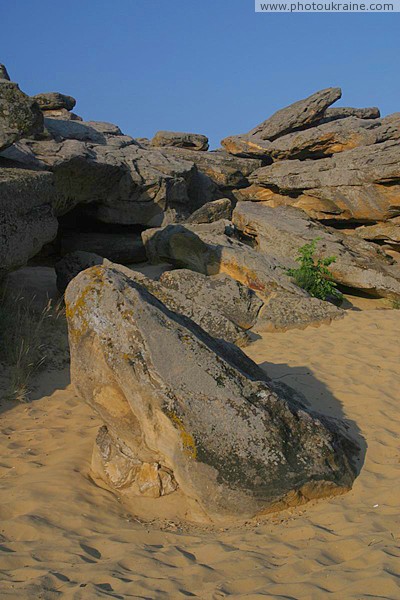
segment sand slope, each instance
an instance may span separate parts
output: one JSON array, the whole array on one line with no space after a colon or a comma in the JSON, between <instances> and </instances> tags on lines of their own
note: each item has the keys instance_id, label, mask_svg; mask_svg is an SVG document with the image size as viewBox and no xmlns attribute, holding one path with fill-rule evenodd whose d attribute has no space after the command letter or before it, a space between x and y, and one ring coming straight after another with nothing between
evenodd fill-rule
<instances>
[{"instance_id":1,"label":"sand slope","mask_svg":"<svg viewBox=\"0 0 400 600\"><path fill-rule=\"evenodd\" d=\"M68 382L68 374L53 372L40 377L37 399L28 404L3 404L0 425L0 598L61 599L122 598L164 599L199 598L209 600L224 598L335 599L400 598L400 434L399 310L376 310L350 311L345 319L317 329L267 334L248 349L248 354L273 376L301 390L318 410L347 419L351 430L363 447L365 455L360 474L350 494L274 515L259 525L230 531L209 532L157 527L136 522L109 492L95 487L87 477L91 448L98 424L88 408L79 401Z\"/></svg>"}]
</instances>

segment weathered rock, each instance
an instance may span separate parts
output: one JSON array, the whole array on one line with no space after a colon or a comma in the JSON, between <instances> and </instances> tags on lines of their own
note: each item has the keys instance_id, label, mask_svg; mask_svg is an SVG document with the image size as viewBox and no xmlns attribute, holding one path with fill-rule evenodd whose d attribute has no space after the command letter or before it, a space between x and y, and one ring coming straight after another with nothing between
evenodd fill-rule
<instances>
[{"instance_id":1,"label":"weathered rock","mask_svg":"<svg viewBox=\"0 0 400 600\"><path fill-rule=\"evenodd\" d=\"M143 287L116 269L99 266L80 273L67 288L66 301L71 351L71 376L77 392L96 411L108 428L100 432L100 441L94 464L95 476L104 478L106 485L128 500L149 495L155 516L165 512L165 505L174 509L183 505L187 519L205 522L228 522L324 496L343 493L351 487L355 475L351 463L356 446L342 435L336 423L309 411L286 389L276 387L259 368L238 349L233 346L214 339L190 320L169 310ZM157 476L163 470L169 477L168 494L163 497ZM165 504L171 494L176 494L176 503ZM133 505L135 512L141 507L137 503Z\"/></svg>"},{"instance_id":2,"label":"weathered rock","mask_svg":"<svg viewBox=\"0 0 400 600\"><path fill-rule=\"evenodd\" d=\"M158 131L151 141L151 145L158 147L169 146L189 149L199 151L207 151L209 146L208 138L206 136L199 134L178 132L164 131Z\"/></svg>"},{"instance_id":3,"label":"weathered rock","mask_svg":"<svg viewBox=\"0 0 400 600\"><path fill-rule=\"evenodd\" d=\"M325 212L320 208L325 204L326 219L349 220L364 222L384 220L400 214L400 143L396 140L390 140L377 144L353 149L343 153L336 154L332 157L314 161L302 161L296 160L279 162L260 168L248 177L252 183L293 198L294 205L297 197L304 194L311 207L313 198L317 199L317 211Z\"/></svg>"},{"instance_id":4,"label":"weathered rock","mask_svg":"<svg viewBox=\"0 0 400 600\"><path fill-rule=\"evenodd\" d=\"M222 150L207 152L198 152L191 150L166 147L159 150L166 156L172 156L176 159L182 159L193 162L199 170L207 176L221 189L228 189L246 187L248 184L248 178L251 173L262 166L262 160L253 159L244 159L233 156Z\"/></svg>"},{"instance_id":5,"label":"weathered rock","mask_svg":"<svg viewBox=\"0 0 400 600\"><path fill-rule=\"evenodd\" d=\"M63 108L64 109L50 110L46 110L44 114L46 118L55 119L66 120L79 121L83 121L82 117L78 115Z\"/></svg>"},{"instance_id":6,"label":"weathered rock","mask_svg":"<svg viewBox=\"0 0 400 600\"><path fill-rule=\"evenodd\" d=\"M235 156L249 158L258 158L267 159L270 164L271 162L271 150L274 144L268 140L264 140L255 136L247 135L237 135L235 136L228 136L221 141L222 145L227 152Z\"/></svg>"},{"instance_id":7,"label":"weathered rock","mask_svg":"<svg viewBox=\"0 0 400 600\"><path fill-rule=\"evenodd\" d=\"M210 223L223 219L229 220L231 218L233 209L231 200L228 198L224 198L212 201L205 204L190 215L186 222L195 224Z\"/></svg>"},{"instance_id":8,"label":"weathered rock","mask_svg":"<svg viewBox=\"0 0 400 600\"><path fill-rule=\"evenodd\" d=\"M74 107L76 105L76 101L73 97L56 92L50 92L48 93L41 93L33 96L34 101L39 105L42 111L53 110L65 109L70 112Z\"/></svg>"},{"instance_id":9,"label":"weathered rock","mask_svg":"<svg viewBox=\"0 0 400 600\"><path fill-rule=\"evenodd\" d=\"M394 264L393 260L380 251L377 247L353 236L347 235L312 221L303 211L289 207L272 208L259 203L244 202L237 205L233 214L233 222L240 232L252 240L258 251L264 255L272 256L283 266L293 267L300 247L314 239L318 239L317 254L322 257L335 256L336 260L330 267L333 279L340 284L361 290L371 295L395 298L400 297L400 267Z\"/></svg>"},{"instance_id":10,"label":"weathered rock","mask_svg":"<svg viewBox=\"0 0 400 600\"><path fill-rule=\"evenodd\" d=\"M51 205L55 198L54 178L52 174L47 172L38 172L15 168L8 168L0 166L0 278L8 272L26 264L29 259L39 252L42 246L56 237L58 224Z\"/></svg>"},{"instance_id":11,"label":"weathered rock","mask_svg":"<svg viewBox=\"0 0 400 600\"><path fill-rule=\"evenodd\" d=\"M359 237L366 240L380 243L384 243L396 249L400 248L400 217L396 217L385 222L374 224L376 225L371 225L359 227L354 231L354 234Z\"/></svg>"},{"instance_id":12,"label":"weathered rock","mask_svg":"<svg viewBox=\"0 0 400 600\"><path fill-rule=\"evenodd\" d=\"M113 263L99 255L88 252L75 251L67 255L56 264L57 288L62 295L70 281L82 271L96 265L104 265L116 269L142 285L171 310L190 318L212 336L243 346L249 344L250 338L247 332L255 323L260 309L263 303L252 291L227 276L208 277L189 271L181 270L173 277L160 281L156 281L147 277L141 273ZM197 291L197 296L193 294L190 288L190 282ZM223 295L225 299L225 304L220 300Z\"/></svg>"},{"instance_id":13,"label":"weathered rock","mask_svg":"<svg viewBox=\"0 0 400 600\"><path fill-rule=\"evenodd\" d=\"M195 305L208 307L215 311L245 330L251 329L255 325L258 315L263 303L252 290L225 274L219 274L209 277L187 269L180 269L165 272L161 275L160 283L170 289L181 294ZM205 328L210 333L215 336L209 328ZM197 322L196 317L191 317Z\"/></svg>"},{"instance_id":14,"label":"weathered rock","mask_svg":"<svg viewBox=\"0 0 400 600\"><path fill-rule=\"evenodd\" d=\"M342 107L335 107L331 108L327 108L323 115L323 119L319 122L326 122L349 117L357 117L361 119L378 119L380 116L380 112L379 108L375 107L364 108Z\"/></svg>"},{"instance_id":15,"label":"weathered rock","mask_svg":"<svg viewBox=\"0 0 400 600\"><path fill-rule=\"evenodd\" d=\"M60 121L53 119L45 119L52 122L53 128L62 123L63 132L67 132L66 126L81 127L82 135L93 135L104 143L97 143L66 139L61 141L49 140L42 141L26 140L15 145L2 154L33 168L51 169L54 173L57 189L64 198L63 205L58 207L59 215L67 212L79 204L92 204L87 207L87 212L100 221L126 225L138 224L154 226L176 219L178 213L186 217L201 205L189 196L194 177L198 174L194 164L179 158L167 157L158 150L147 150L134 143L118 143L119 135L101 124Z\"/></svg>"},{"instance_id":16,"label":"weathered rock","mask_svg":"<svg viewBox=\"0 0 400 600\"><path fill-rule=\"evenodd\" d=\"M4 79L10 81L10 77L6 68L4 64L0 64L0 79Z\"/></svg>"},{"instance_id":17,"label":"weathered rock","mask_svg":"<svg viewBox=\"0 0 400 600\"><path fill-rule=\"evenodd\" d=\"M342 96L340 88L328 88L317 92L305 99L296 102L285 108L279 110L265 121L250 131L249 135L258 137L264 140L273 140L281 136L296 130L302 129L315 123L323 116L326 109Z\"/></svg>"},{"instance_id":18,"label":"weathered rock","mask_svg":"<svg viewBox=\"0 0 400 600\"><path fill-rule=\"evenodd\" d=\"M208 226L171 225L161 229L146 230L142 235L149 259L153 262L169 262L179 267L186 266L194 271L210 275L223 272L256 292L265 303L259 314L259 319L256 327L279 330L293 328L303 328L309 325L319 325L343 316L343 312L327 302L310 298L308 294L292 283L277 259L267 254L261 254L247 245L224 234L229 228L225 221ZM170 277L174 277L173 272Z\"/></svg>"},{"instance_id":19,"label":"weathered rock","mask_svg":"<svg viewBox=\"0 0 400 600\"><path fill-rule=\"evenodd\" d=\"M271 331L284 331L295 328L298 329L303 329L309 326L319 326L323 324L328 324L332 321L344 317L345 312L332 304L315 298L283 291L279 291L271 294L269 298L265 300L264 305L259 314L256 326L254 328L254 332Z\"/></svg>"},{"instance_id":20,"label":"weathered rock","mask_svg":"<svg viewBox=\"0 0 400 600\"><path fill-rule=\"evenodd\" d=\"M28 96L21 91L16 83L7 80L4 78L0 80L0 151L10 146L17 140L23 137L39 132L43 130L43 116L37 104Z\"/></svg>"},{"instance_id":21,"label":"weathered rock","mask_svg":"<svg viewBox=\"0 0 400 600\"><path fill-rule=\"evenodd\" d=\"M146 255L140 234L128 233L80 232L68 231L63 234L60 241L60 251L62 255L81 250L87 252L97 254L114 262L124 264L139 263L146 260Z\"/></svg>"},{"instance_id":22,"label":"weathered rock","mask_svg":"<svg viewBox=\"0 0 400 600\"><path fill-rule=\"evenodd\" d=\"M57 288L60 294L64 294L65 290L72 279L78 275L82 271L96 265L101 265L104 263L109 264L109 262L102 257L95 253L78 250L70 253L65 256L55 264L55 268L57 279Z\"/></svg>"},{"instance_id":23,"label":"weathered rock","mask_svg":"<svg viewBox=\"0 0 400 600\"><path fill-rule=\"evenodd\" d=\"M400 139L400 112L381 119L361 119L353 116L345 118L331 120L317 124L313 127L284 135L273 141L262 140L252 136L235 136L229 137L222 141L226 150L232 154L244 157L256 157L278 161L298 159L303 160L310 158L321 158L362 146L366 146L394 139Z\"/></svg>"}]
</instances>

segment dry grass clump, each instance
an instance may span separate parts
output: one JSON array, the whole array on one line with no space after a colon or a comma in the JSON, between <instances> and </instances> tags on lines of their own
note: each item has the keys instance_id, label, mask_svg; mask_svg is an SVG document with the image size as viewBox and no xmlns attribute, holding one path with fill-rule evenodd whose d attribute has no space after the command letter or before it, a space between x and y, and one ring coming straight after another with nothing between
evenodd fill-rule
<instances>
[{"instance_id":1,"label":"dry grass clump","mask_svg":"<svg viewBox=\"0 0 400 600\"><path fill-rule=\"evenodd\" d=\"M62 367L68 359L68 347L64 309L61 303L54 304L50 299L44 307L38 308L35 304L35 297L28 298L21 292L16 293L9 290L6 284L0 288L0 362L6 377L8 390L6 394L7 398L22 401L28 401L30 392L33 376L45 367Z\"/></svg>"}]
</instances>

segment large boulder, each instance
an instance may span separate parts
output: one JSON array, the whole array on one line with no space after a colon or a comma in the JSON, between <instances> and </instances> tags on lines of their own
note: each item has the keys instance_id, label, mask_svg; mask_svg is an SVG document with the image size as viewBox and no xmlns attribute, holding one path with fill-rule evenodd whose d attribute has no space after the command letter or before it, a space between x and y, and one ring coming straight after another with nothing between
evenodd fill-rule
<instances>
[{"instance_id":1,"label":"large boulder","mask_svg":"<svg viewBox=\"0 0 400 600\"><path fill-rule=\"evenodd\" d=\"M352 460L357 448L341 432L337 423L308 410L289 389L275 384L237 348L210 336L190 320L170 310L143 287L117 268L98 266L82 273L73 280L66 291L66 305L71 351L71 377L78 394L94 409L105 424L99 433L92 463L93 477L125 499L139 516L144 504L153 517L180 515L199 522L230 522L316 498L342 493L350 489L354 476Z\"/></svg>"},{"instance_id":2,"label":"large boulder","mask_svg":"<svg viewBox=\"0 0 400 600\"><path fill-rule=\"evenodd\" d=\"M272 208L261 203L242 202L237 205L233 213L233 222L237 229L250 240L257 251L266 256L272 256L283 266L294 267L299 248L313 240L318 240L317 253L318 257L326 257L335 256L336 260L330 267L333 279L338 283L348 287L358 289L373 296L395 298L400 298L400 267L377 247L353 236L344 234L315 222L302 211L289 207Z\"/></svg>"},{"instance_id":3,"label":"large boulder","mask_svg":"<svg viewBox=\"0 0 400 600\"><path fill-rule=\"evenodd\" d=\"M32 97L34 101L38 104L42 111L53 110L65 109L70 112L76 104L76 100L71 96L65 95L58 92L50 92L48 93L41 93L36 95Z\"/></svg>"},{"instance_id":4,"label":"large boulder","mask_svg":"<svg viewBox=\"0 0 400 600\"><path fill-rule=\"evenodd\" d=\"M311 125L321 119L326 109L337 100L341 97L341 88L327 88L313 94L305 99L296 102L284 108L279 110L265 121L257 126L248 133L252 136L258 137L264 140L273 140L281 136L296 130L302 129Z\"/></svg>"},{"instance_id":5,"label":"large boulder","mask_svg":"<svg viewBox=\"0 0 400 600\"><path fill-rule=\"evenodd\" d=\"M256 329L283 330L323 324L343 316L343 311L329 303L313 298L291 282L280 262L271 255L261 254L254 249L228 235L231 226L222 221L209 226L205 225L170 225L162 229L146 230L142 235L150 262L169 262L178 267L186 267L194 271L208 275L215 275L221 273L228 275L254 291L263 300L265 305L259 312Z\"/></svg>"},{"instance_id":6,"label":"large boulder","mask_svg":"<svg viewBox=\"0 0 400 600\"><path fill-rule=\"evenodd\" d=\"M0 79L0 151L10 146L16 141L24 137L43 131L43 116L41 110L35 101L21 91L16 83L12 82L5 78Z\"/></svg>"},{"instance_id":7,"label":"large boulder","mask_svg":"<svg viewBox=\"0 0 400 600\"><path fill-rule=\"evenodd\" d=\"M8 271L16 269L26 264L29 259L39 252L43 245L51 241L56 237L58 224L52 207L56 194L53 174L48 172L37 172L24 169L5 167L0 165L0 277L4 276Z\"/></svg>"},{"instance_id":8,"label":"large boulder","mask_svg":"<svg viewBox=\"0 0 400 600\"><path fill-rule=\"evenodd\" d=\"M254 171L249 177L251 183L283 196L282 203L290 203L305 210L314 210L320 219L350 220L367 223L385 220L400 214L400 140L393 139L377 144L355 148L321 160L296 160L277 162ZM384 124L392 131L399 127L398 115L394 115Z\"/></svg>"},{"instance_id":9,"label":"large boulder","mask_svg":"<svg viewBox=\"0 0 400 600\"><path fill-rule=\"evenodd\" d=\"M166 131L158 131L151 141L151 145L157 147L169 146L189 149L197 151L207 151L209 146L208 138L204 135L199 134L178 132Z\"/></svg>"}]
</instances>

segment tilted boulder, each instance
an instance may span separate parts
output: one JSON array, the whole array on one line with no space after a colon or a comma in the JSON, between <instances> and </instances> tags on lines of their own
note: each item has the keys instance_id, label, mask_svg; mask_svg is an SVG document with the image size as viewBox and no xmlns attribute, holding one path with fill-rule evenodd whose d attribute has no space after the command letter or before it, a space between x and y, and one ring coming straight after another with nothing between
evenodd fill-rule
<instances>
[{"instance_id":1,"label":"tilted boulder","mask_svg":"<svg viewBox=\"0 0 400 600\"><path fill-rule=\"evenodd\" d=\"M170 518L179 515L192 521L228 523L316 498L343 493L351 487L354 476L352 460L357 448L341 432L336 423L310 411L286 388L278 387L249 359L238 349L210 336L190 320L168 309L142 286L117 269L100 266L83 272L72 281L66 292L66 305L71 351L71 376L77 392L97 413L106 426L100 430L94 454L92 476L130 502L134 512L139 515L144 497L153 518L163 514Z\"/></svg>"},{"instance_id":2,"label":"tilted boulder","mask_svg":"<svg viewBox=\"0 0 400 600\"><path fill-rule=\"evenodd\" d=\"M353 236L344 234L315 222L302 211L291 207L271 208L260 203L242 202L237 205L233 213L233 222L239 231L250 239L261 254L274 257L282 265L294 267L299 248L312 240L318 240L317 257L326 257L335 256L336 260L329 268L335 281L345 286L358 289L375 296L394 298L400 298L400 266L395 264L392 258L386 255L375 246Z\"/></svg>"},{"instance_id":3,"label":"tilted boulder","mask_svg":"<svg viewBox=\"0 0 400 600\"><path fill-rule=\"evenodd\" d=\"M250 131L249 135L258 137L264 140L273 140L281 136L296 130L302 129L315 123L321 118L328 107L341 97L341 88L327 88L313 94L305 99L296 102L284 108L279 110L265 121Z\"/></svg>"},{"instance_id":4,"label":"tilted boulder","mask_svg":"<svg viewBox=\"0 0 400 600\"><path fill-rule=\"evenodd\" d=\"M0 80L0 151L6 149L19 139L43 131L43 116L41 110L35 101L21 91L16 83L15 83L4 78Z\"/></svg>"},{"instance_id":5,"label":"tilted boulder","mask_svg":"<svg viewBox=\"0 0 400 600\"><path fill-rule=\"evenodd\" d=\"M58 92L50 92L48 93L41 93L36 95L32 97L34 101L36 101L42 111L53 110L65 109L70 112L76 105L76 100L71 96L62 94Z\"/></svg>"},{"instance_id":6,"label":"tilted boulder","mask_svg":"<svg viewBox=\"0 0 400 600\"><path fill-rule=\"evenodd\" d=\"M169 146L189 149L199 151L207 151L209 146L208 138L204 135L199 134L178 132L166 131L158 131L151 141L151 145L156 147Z\"/></svg>"},{"instance_id":7,"label":"tilted boulder","mask_svg":"<svg viewBox=\"0 0 400 600\"><path fill-rule=\"evenodd\" d=\"M252 184L272 190L292 199L294 206L302 196L307 196L306 201L311 208L315 198L316 210L321 212L321 218L339 220L352 220L365 223L388 219L400 214L400 141L395 139L377 144L355 148L328 158L313 161L309 160L304 161L296 160L278 162L255 171L248 177ZM394 116L388 123L390 128L395 123L399 124L398 119Z\"/></svg>"},{"instance_id":8,"label":"tilted boulder","mask_svg":"<svg viewBox=\"0 0 400 600\"><path fill-rule=\"evenodd\" d=\"M48 172L39 172L16 168L11 168L0 165L0 277L4 276L8 271L16 269L26 264L26 262L40 251L43 245L51 241L56 237L58 224L52 205L55 200L56 194L53 174Z\"/></svg>"},{"instance_id":9,"label":"tilted boulder","mask_svg":"<svg viewBox=\"0 0 400 600\"><path fill-rule=\"evenodd\" d=\"M327 302L312 298L303 290L294 285L286 274L281 262L267 254L261 254L247 245L226 235L230 226L226 222L222 221L211 225L170 225L162 229L145 230L142 235L148 257L151 262L168 262L180 267L186 267L194 271L208 275L226 274L254 291L264 302L264 306L259 313L255 329L283 330L327 323L343 316L343 311Z\"/></svg>"}]
</instances>

